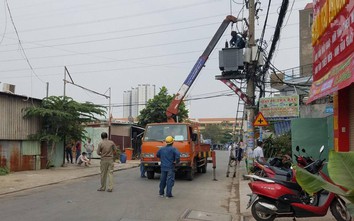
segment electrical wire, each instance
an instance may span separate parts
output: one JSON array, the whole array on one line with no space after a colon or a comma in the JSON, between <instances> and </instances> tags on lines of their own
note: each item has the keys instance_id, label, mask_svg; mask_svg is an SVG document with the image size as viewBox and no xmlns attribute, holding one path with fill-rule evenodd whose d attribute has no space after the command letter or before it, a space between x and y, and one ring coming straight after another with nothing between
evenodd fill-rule
<instances>
[{"instance_id":1,"label":"electrical wire","mask_svg":"<svg viewBox=\"0 0 354 221\"><path fill-rule=\"evenodd\" d=\"M234 93L222 93L224 94L220 94L208 96L196 98L190 98L182 100L184 101L184 102L196 100L202 100L216 98L221 97L225 97L225 96L229 97L238 96ZM114 103L110 105L113 107L122 107L139 105L147 105L147 103L130 104L116 104ZM105 106L105 104L101 104L99 105Z\"/></svg>"},{"instance_id":2,"label":"electrical wire","mask_svg":"<svg viewBox=\"0 0 354 221\"><path fill-rule=\"evenodd\" d=\"M142 35L150 35L155 34L164 33L181 30L196 28L200 28L200 24L199 26L187 27L186 27L179 29L173 29L150 33L146 33L117 37L108 38L104 39L98 39L89 41L69 42L70 43L54 44L50 45L36 44L35 43L39 41L42 42L42 40L34 41L28 41L23 43L29 43L34 44L40 46L34 47L29 47L25 49L28 50L32 50L39 49L47 47L54 48L58 46L62 46L73 45L91 43L99 42L109 40L113 40L129 38L138 37ZM137 48L144 48L153 46L170 45L176 43L174 42L167 42L169 43L150 45L152 46L146 46L134 47ZM4 50L0 51L0 53L10 52L14 51L18 51L15 49L11 49L7 50ZM209 39L210 37L209 35L208 37L196 39L196 40L200 40ZM218 24L220 23L216 23L210 24L211 23L203 25L205 26ZM195 40L187 40L183 41L178 41L180 42L184 42L193 41ZM129 48L127 49L119 49L122 50L130 50L133 48ZM6 46L15 45L13 44L7 44ZM296 24L292 24L290 25L295 25L299 23L294 23ZM56 49L60 50L64 49L58 48ZM102 51L105 52L112 52L110 51ZM285 39L287 38L283 38L281 39ZM120 50L116 50L114 51L118 51Z\"/></svg>"},{"instance_id":3,"label":"electrical wire","mask_svg":"<svg viewBox=\"0 0 354 221\"><path fill-rule=\"evenodd\" d=\"M208 3L212 1L205 1L200 3L200 2L192 4L175 7L173 7L142 13L138 13L127 16L128 15L124 15L111 18L97 19L97 18L93 20L89 21L80 22L67 24L55 25L37 28L27 29L22 30L22 32L32 32L36 31L54 29L61 28L65 28L73 26L77 27L77 26L104 22L108 21L124 19L128 19L134 17L134 18L154 14L161 13L165 13L171 11L189 8L192 7L199 6L205 4L210 4Z\"/></svg>"},{"instance_id":4,"label":"electrical wire","mask_svg":"<svg viewBox=\"0 0 354 221\"><path fill-rule=\"evenodd\" d=\"M273 39L270 50L267 57L265 64L261 72L261 75L264 75L269 68L269 63L271 62L273 54L276 48L277 43L280 37L280 32L284 19L287 9L289 2L289 0L283 0L282 3L282 4L276 27L274 34Z\"/></svg>"},{"instance_id":5,"label":"electrical wire","mask_svg":"<svg viewBox=\"0 0 354 221\"><path fill-rule=\"evenodd\" d=\"M11 21L17 36L19 45L24 56L26 61L30 68L32 72L37 78L38 79L43 83L46 83L40 78L39 77L34 70L33 67L30 62L22 45L17 29L13 19L11 11L7 0L5 0L6 4L9 14Z\"/></svg>"},{"instance_id":6,"label":"electrical wire","mask_svg":"<svg viewBox=\"0 0 354 221\"><path fill-rule=\"evenodd\" d=\"M290 17L293 10L293 5L294 7L295 0L293 0L292 5L290 9L290 10L287 20L285 24L282 28L285 28L287 25Z\"/></svg>"},{"instance_id":7,"label":"electrical wire","mask_svg":"<svg viewBox=\"0 0 354 221\"><path fill-rule=\"evenodd\" d=\"M47 39L41 39L34 41L27 41L27 43L41 42L41 43L49 41L65 40L70 39L77 38L81 39L84 37L88 37L100 35L114 34L118 33L122 33L126 32L140 30L138 31L145 30L150 30L154 28L165 27L165 26L170 27L171 27L172 23L164 23L162 24L158 24L152 25L146 26L148 25L131 28L122 29L118 30L102 32L89 34L83 34L70 36L62 37L58 37ZM205 23L205 18L206 19L215 18L217 18L225 14L219 14L215 15L206 17L201 17L183 21L178 22L174 22L173 25L194 22L201 20L204 21L204 23L202 24L209 25L213 25L216 23ZM140 35L141 34L137 34L132 36L133 37L139 37ZM14 44L7 44L3 46L9 46ZM192 27L187 25L186 29L190 28ZM173 31L178 29L172 29L169 31ZM191 26L193 27L200 27L198 26ZM162 33L167 31L163 31L160 33Z\"/></svg>"},{"instance_id":8,"label":"electrical wire","mask_svg":"<svg viewBox=\"0 0 354 221\"><path fill-rule=\"evenodd\" d=\"M240 3L235 1L236 0L232 0L233 3L241 5L244 5L244 2Z\"/></svg>"},{"instance_id":9,"label":"electrical wire","mask_svg":"<svg viewBox=\"0 0 354 221\"><path fill-rule=\"evenodd\" d=\"M7 29L7 16L6 5L6 1L4 1L4 25L5 23L4 27L4 31L1 38L0 42L0 46L1 45L4 39Z\"/></svg>"}]
</instances>

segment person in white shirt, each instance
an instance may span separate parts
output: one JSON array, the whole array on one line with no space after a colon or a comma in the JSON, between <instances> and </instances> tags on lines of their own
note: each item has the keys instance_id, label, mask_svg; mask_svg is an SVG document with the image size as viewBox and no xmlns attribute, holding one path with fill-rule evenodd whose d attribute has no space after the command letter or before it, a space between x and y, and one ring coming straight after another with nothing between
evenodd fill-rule
<instances>
[{"instance_id":1,"label":"person in white shirt","mask_svg":"<svg viewBox=\"0 0 354 221\"><path fill-rule=\"evenodd\" d=\"M234 142L232 143L228 146L229 157L234 158L235 157L234 154L235 147L235 143Z\"/></svg>"},{"instance_id":2,"label":"person in white shirt","mask_svg":"<svg viewBox=\"0 0 354 221\"><path fill-rule=\"evenodd\" d=\"M89 160L86 155L87 155L86 152L81 152L83 153L79 156L78 161L78 165L82 166L81 165L83 162L85 166L89 166L87 165L91 164Z\"/></svg>"},{"instance_id":3,"label":"person in white shirt","mask_svg":"<svg viewBox=\"0 0 354 221\"><path fill-rule=\"evenodd\" d=\"M88 138L87 141L86 145L85 143L84 146L85 147L88 157L88 159L91 161L93 150L94 152L94 145L95 144L91 143L91 138Z\"/></svg>"},{"instance_id":4,"label":"person in white shirt","mask_svg":"<svg viewBox=\"0 0 354 221\"><path fill-rule=\"evenodd\" d=\"M260 162L265 163L266 163L266 161L264 157L263 148L263 142L261 141L257 141L257 146L253 151L253 158Z\"/></svg>"}]
</instances>

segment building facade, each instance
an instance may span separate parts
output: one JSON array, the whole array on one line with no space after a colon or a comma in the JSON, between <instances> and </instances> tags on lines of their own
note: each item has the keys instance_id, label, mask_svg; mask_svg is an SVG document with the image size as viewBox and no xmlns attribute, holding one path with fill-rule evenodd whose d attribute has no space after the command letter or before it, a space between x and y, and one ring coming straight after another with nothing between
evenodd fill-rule
<instances>
[{"instance_id":1,"label":"building facade","mask_svg":"<svg viewBox=\"0 0 354 221\"><path fill-rule=\"evenodd\" d=\"M313 6L314 16L312 31L313 61L313 83L311 87L310 96L307 103L309 103L329 95L333 95L333 105L334 115L333 119L334 137L334 146L336 151L354 151L354 64L354 21L353 17L354 13L354 1L343 1L315 0Z\"/></svg>"},{"instance_id":2,"label":"building facade","mask_svg":"<svg viewBox=\"0 0 354 221\"><path fill-rule=\"evenodd\" d=\"M299 47L300 71L300 77L311 76L312 74L312 60L313 50L311 42L312 34L311 30L312 26L313 18L313 3L308 3L303 10L299 10L299 43L300 49Z\"/></svg>"},{"instance_id":3,"label":"building facade","mask_svg":"<svg viewBox=\"0 0 354 221\"><path fill-rule=\"evenodd\" d=\"M30 140L28 136L36 133L41 127L41 123L39 119L31 118L33 119L27 119L23 118L24 114L23 110L28 107L39 105L41 100L19 95L17 95L10 91L11 92L0 92L0 163L0 167L7 167L11 171L36 170L46 167L47 159L47 148L44 143L37 141Z\"/></svg>"}]
</instances>

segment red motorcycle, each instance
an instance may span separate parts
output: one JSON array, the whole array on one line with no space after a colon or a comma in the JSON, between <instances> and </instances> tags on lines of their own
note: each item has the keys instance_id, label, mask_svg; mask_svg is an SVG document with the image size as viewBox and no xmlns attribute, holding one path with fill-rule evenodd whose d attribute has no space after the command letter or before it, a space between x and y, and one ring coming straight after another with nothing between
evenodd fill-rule
<instances>
[{"instance_id":1,"label":"red motorcycle","mask_svg":"<svg viewBox=\"0 0 354 221\"><path fill-rule=\"evenodd\" d=\"M301 187L295 182L289 182L268 178L260 177L253 175L245 175L256 180L249 183L252 193L247 208L251 207L251 211L254 218L258 221L272 221L277 217L318 217L325 216L329 208L336 220L341 221L350 221L351 217L347 209L345 202L337 195L326 190L322 190L311 196L304 192ZM319 159L304 167L308 171L314 174L318 174L331 183L331 179L321 172L325 159ZM322 145L320 152L321 154L324 148Z\"/></svg>"},{"instance_id":2,"label":"red motorcycle","mask_svg":"<svg viewBox=\"0 0 354 221\"><path fill-rule=\"evenodd\" d=\"M314 162L315 161L311 158L313 157L305 156L300 154L300 148L299 146L296 146L296 151L297 151L299 155L294 154L295 157L297 161L298 166L302 167L302 168ZM304 150L306 149L302 149L301 151L305 154L307 155L306 151Z\"/></svg>"},{"instance_id":3,"label":"red motorcycle","mask_svg":"<svg viewBox=\"0 0 354 221\"><path fill-rule=\"evenodd\" d=\"M253 169L253 171L256 176L263 177L267 177L276 179L280 180L289 181L295 181L293 178L293 173L291 169L280 167L272 166L272 164L268 163L264 164L256 160L255 160L253 164L254 171Z\"/></svg>"}]
</instances>

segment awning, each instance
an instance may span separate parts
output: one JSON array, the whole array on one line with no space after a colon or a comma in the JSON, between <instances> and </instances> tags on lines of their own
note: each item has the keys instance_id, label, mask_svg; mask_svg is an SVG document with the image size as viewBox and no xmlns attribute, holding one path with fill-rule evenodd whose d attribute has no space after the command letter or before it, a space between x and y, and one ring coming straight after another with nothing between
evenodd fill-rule
<instances>
[{"instance_id":1,"label":"awning","mask_svg":"<svg viewBox=\"0 0 354 221\"><path fill-rule=\"evenodd\" d=\"M312 83L309 99L307 100L306 104L308 104L315 100L325 96L333 93L339 90L349 86L350 84L354 82L354 53L353 53L342 62L336 65L325 75L320 79Z\"/></svg>"}]
</instances>

